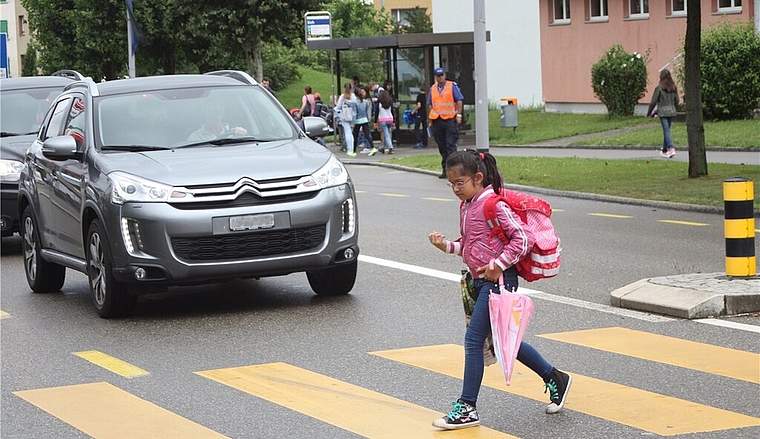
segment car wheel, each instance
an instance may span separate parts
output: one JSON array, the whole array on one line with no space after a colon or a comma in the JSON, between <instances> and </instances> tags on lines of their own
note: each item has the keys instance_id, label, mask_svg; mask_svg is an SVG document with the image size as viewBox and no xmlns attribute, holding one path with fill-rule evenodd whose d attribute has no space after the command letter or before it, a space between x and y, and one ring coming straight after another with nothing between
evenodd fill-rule
<instances>
[{"instance_id":1,"label":"car wheel","mask_svg":"<svg viewBox=\"0 0 760 439\"><path fill-rule=\"evenodd\" d=\"M307 278L312 289L317 295L326 296L331 296L344 295L350 292L355 283L357 272L358 261L354 260L353 262L334 266L327 269L307 272Z\"/></svg>"},{"instance_id":2,"label":"car wheel","mask_svg":"<svg viewBox=\"0 0 760 439\"><path fill-rule=\"evenodd\" d=\"M25 273L28 284L35 293L44 293L60 291L64 283L66 271L65 267L51 262L45 261L41 256L41 242L35 220L33 216L31 207L28 206L24 209L21 221L22 249Z\"/></svg>"},{"instance_id":3,"label":"car wheel","mask_svg":"<svg viewBox=\"0 0 760 439\"><path fill-rule=\"evenodd\" d=\"M99 317L107 318L123 316L129 314L134 307L137 297L129 294L125 285L117 281L113 275L112 259L106 237L102 231L100 225L96 219L90 225L87 236L87 272L92 299Z\"/></svg>"}]
</instances>

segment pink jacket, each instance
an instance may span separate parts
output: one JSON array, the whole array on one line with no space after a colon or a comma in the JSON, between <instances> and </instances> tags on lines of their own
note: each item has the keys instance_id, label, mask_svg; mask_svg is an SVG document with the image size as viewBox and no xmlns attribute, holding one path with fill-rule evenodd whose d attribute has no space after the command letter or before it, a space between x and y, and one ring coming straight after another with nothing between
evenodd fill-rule
<instances>
[{"instance_id":1,"label":"pink jacket","mask_svg":"<svg viewBox=\"0 0 760 439\"><path fill-rule=\"evenodd\" d=\"M489 196L495 196L492 186L488 186L471 200L463 202L460 209L460 229L461 237L454 241L447 241L446 252L460 255L474 277L483 277L476 269L486 265L492 260L504 270L513 265L528 254L534 244L535 239L518 216L502 201L496 202L496 209L497 217L506 235L509 239L509 243L504 243L495 234L491 237L491 229L485 220L484 205Z\"/></svg>"}]
</instances>

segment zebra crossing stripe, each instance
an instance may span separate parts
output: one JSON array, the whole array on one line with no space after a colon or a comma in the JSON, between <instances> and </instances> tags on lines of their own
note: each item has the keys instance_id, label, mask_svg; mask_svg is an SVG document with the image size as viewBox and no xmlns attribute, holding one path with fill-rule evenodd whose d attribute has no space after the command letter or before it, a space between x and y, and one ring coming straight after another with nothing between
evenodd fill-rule
<instances>
[{"instance_id":1,"label":"zebra crossing stripe","mask_svg":"<svg viewBox=\"0 0 760 439\"><path fill-rule=\"evenodd\" d=\"M432 421L443 414L417 405L285 363L264 364L196 372L196 374L335 426L362 436L377 439L415 438L419 439L447 437L445 439L460 438L516 438L510 435L484 427L442 432L431 426Z\"/></svg>"},{"instance_id":2,"label":"zebra crossing stripe","mask_svg":"<svg viewBox=\"0 0 760 439\"><path fill-rule=\"evenodd\" d=\"M760 384L760 354L732 349L634 330L618 327L595 329L540 335L540 337L628 356L699 371Z\"/></svg>"},{"instance_id":3,"label":"zebra crossing stripe","mask_svg":"<svg viewBox=\"0 0 760 439\"><path fill-rule=\"evenodd\" d=\"M667 436L750 427L757 427L760 423L760 418L753 417L627 386L584 376L569 371L573 376L572 389L568 396L565 408L663 436ZM431 346L372 352L373 355L461 379L464 365L464 351L461 345L435 345ZM487 367L483 379L483 385L548 404L548 398L543 392L543 382L538 376L518 361L513 372L511 387L506 386L504 377L498 365Z\"/></svg>"},{"instance_id":4,"label":"zebra crossing stripe","mask_svg":"<svg viewBox=\"0 0 760 439\"><path fill-rule=\"evenodd\" d=\"M100 382L95 383L12 392L17 396L47 412L92 437L96 439L141 439L150 438L175 439L222 439L227 437L107 383Z\"/></svg>"}]
</instances>

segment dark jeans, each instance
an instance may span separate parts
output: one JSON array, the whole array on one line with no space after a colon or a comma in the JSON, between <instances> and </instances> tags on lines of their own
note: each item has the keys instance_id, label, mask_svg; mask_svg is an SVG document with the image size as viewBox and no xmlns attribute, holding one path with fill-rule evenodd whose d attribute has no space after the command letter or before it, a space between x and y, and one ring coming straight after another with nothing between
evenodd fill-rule
<instances>
[{"instance_id":1,"label":"dark jeans","mask_svg":"<svg viewBox=\"0 0 760 439\"><path fill-rule=\"evenodd\" d=\"M672 141L671 131L672 117L660 117L660 121L662 126L663 132L663 140L662 151L667 153L667 149L674 148L673 139Z\"/></svg>"},{"instance_id":2,"label":"dark jeans","mask_svg":"<svg viewBox=\"0 0 760 439\"><path fill-rule=\"evenodd\" d=\"M372 134L369 128L368 122L363 124L355 124L353 130L354 140L355 138L358 147L359 131L361 130L366 140L369 144L370 148L374 147L372 140Z\"/></svg>"},{"instance_id":3,"label":"dark jeans","mask_svg":"<svg viewBox=\"0 0 760 439\"><path fill-rule=\"evenodd\" d=\"M417 144L420 145L428 146L428 140L426 122L426 118L417 116L415 119L414 130Z\"/></svg>"},{"instance_id":4,"label":"dark jeans","mask_svg":"<svg viewBox=\"0 0 760 439\"><path fill-rule=\"evenodd\" d=\"M450 154L456 152L459 135L459 128L454 118L444 120L439 117L432 122L432 134L438 146L439 152L442 157L442 169L444 173L446 170L446 162Z\"/></svg>"},{"instance_id":5,"label":"dark jeans","mask_svg":"<svg viewBox=\"0 0 760 439\"><path fill-rule=\"evenodd\" d=\"M484 369L483 346L486 338L491 332L490 316L488 303L490 293L499 294L499 288L498 284L482 279L475 279L474 286L479 292L465 336L465 362L463 388L461 399L472 404L476 404L483 377ZM524 364L543 379L548 377L553 368L538 352L535 348L523 341L518 351L517 360ZM504 281L507 291L515 291L518 285L517 272L513 266L504 271Z\"/></svg>"}]
</instances>

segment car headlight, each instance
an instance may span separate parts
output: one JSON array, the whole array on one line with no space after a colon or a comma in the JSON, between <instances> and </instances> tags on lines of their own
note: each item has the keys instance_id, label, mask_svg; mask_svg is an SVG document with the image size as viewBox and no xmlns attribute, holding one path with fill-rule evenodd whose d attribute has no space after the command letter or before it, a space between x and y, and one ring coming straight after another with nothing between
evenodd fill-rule
<instances>
[{"instance_id":1,"label":"car headlight","mask_svg":"<svg viewBox=\"0 0 760 439\"><path fill-rule=\"evenodd\" d=\"M2 159L0 162L0 181L5 182L19 182L21 172L24 166L23 162L18 161L14 160L10 160Z\"/></svg>"},{"instance_id":2,"label":"car headlight","mask_svg":"<svg viewBox=\"0 0 760 439\"><path fill-rule=\"evenodd\" d=\"M142 178L129 174L117 171L108 175L112 185L111 201L115 204L122 204L126 202L167 202L173 187L163 184Z\"/></svg>"},{"instance_id":3,"label":"car headlight","mask_svg":"<svg viewBox=\"0 0 760 439\"><path fill-rule=\"evenodd\" d=\"M348 180L348 172L338 158L333 155L324 166L311 175L317 185L323 188L331 187L345 184Z\"/></svg>"}]
</instances>

